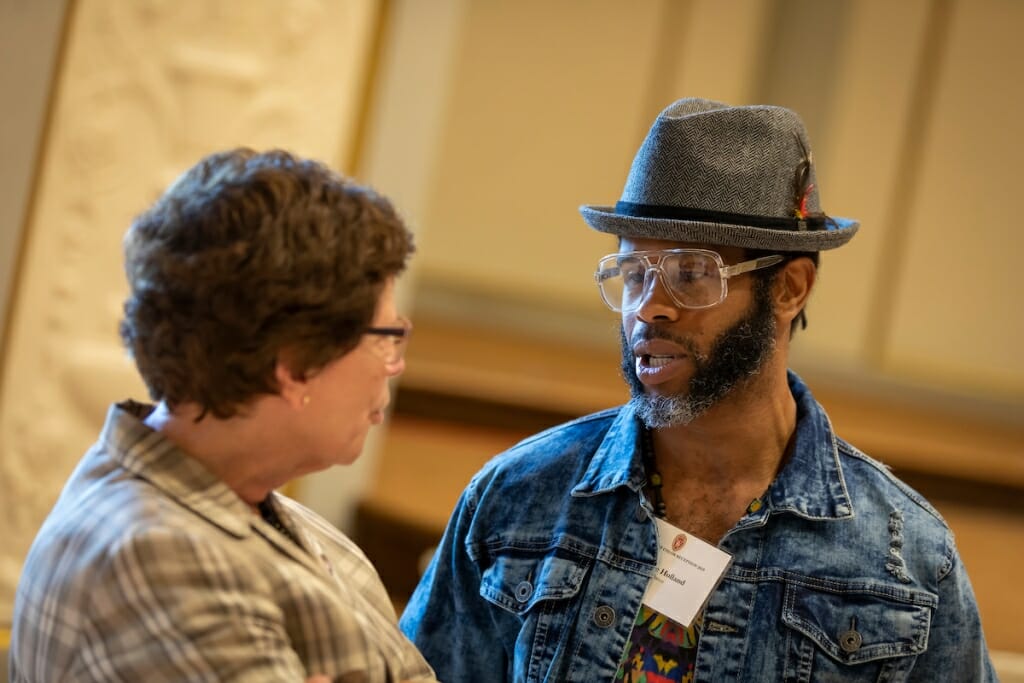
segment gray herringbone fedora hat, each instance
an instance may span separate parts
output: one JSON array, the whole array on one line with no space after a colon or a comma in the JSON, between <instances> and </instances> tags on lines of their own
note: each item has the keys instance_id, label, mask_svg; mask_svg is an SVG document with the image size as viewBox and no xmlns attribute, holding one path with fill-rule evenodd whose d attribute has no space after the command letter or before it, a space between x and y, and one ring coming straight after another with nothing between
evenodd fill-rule
<instances>
[{"instance_id":1,"label":"gray herringbone fedora hat","mask_svg":"<svg viewBox=\"0 0 1024 683\"><path fill-rule=\"evenodd\" d=\"M580 206L583 219L596 230L625 237L661 239L702 244L782 251L816 251L837 248L851 239L860 224L854 219L827 217L820 209L818 189L810 147L803 123L794 111L774 106L731 106L708 100L693 98L675 102L659 114L633 161L620 201L614 206Z\"/></svg>"}]
</instances>

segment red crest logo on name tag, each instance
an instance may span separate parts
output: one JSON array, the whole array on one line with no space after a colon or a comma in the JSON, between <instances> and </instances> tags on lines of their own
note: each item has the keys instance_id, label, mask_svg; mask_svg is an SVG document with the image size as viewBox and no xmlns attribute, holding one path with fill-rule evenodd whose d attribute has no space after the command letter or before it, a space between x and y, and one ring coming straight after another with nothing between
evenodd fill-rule
<instances>
[{"instance_id":1,"label":"red crest logo on name tag","mask_svg":"<svg viewBox=\"0 0 1024 683\"><path fill-rule=\"evenodd\" d=\"M677 534L673 540L671 546L673 551L679 551L686 543L687 539L684 534Z\"/></svg>"}]
</instances>

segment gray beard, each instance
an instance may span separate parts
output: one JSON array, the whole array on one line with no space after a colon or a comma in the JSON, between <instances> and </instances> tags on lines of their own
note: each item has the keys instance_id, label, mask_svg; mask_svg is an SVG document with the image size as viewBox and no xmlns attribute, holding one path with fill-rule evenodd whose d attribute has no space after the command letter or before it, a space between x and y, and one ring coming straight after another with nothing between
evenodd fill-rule
<instances>
[{"instance_id":1,"label":"gray beard","mask_svg":"<svg viewBox=\"0 0 1024 683\"><path fill-rule=\"evenodd\" d=\"M653 396L646 393L643 385L636 376L632 345L626 340L624 330L620 328L623 359L623 373L631 392L630 404L637 415L649 429L688 425L758 373L775 349L776 326L770 296L770 283L758 280L754 288L754 297L750 309L742 318L716 338L708 354L699 353L692 339L674 336L665 329L644 324L634 336L634 342L644 339L667 339L685 348L695 366L695 370L686 390L667 396Z\"/></svg>"}]
</instances>

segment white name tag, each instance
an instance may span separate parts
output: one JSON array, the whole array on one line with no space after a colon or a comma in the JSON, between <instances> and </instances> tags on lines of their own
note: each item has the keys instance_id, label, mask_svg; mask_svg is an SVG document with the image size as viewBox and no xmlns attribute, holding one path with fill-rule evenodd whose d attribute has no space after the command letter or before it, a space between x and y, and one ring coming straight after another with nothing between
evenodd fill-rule
<instances>
[{"instance_id":1,"label":"white name tag","mask_svg":"<svg viewBox=\"0 0 1024 683\"><path fill-rule=\"evenodd\" d=\"M655 518L659 545L657 568L647 587L643 600L644 604L682 625L690 626L721 579L732 560L732 555L660 519Z\"/></svg>"}]
</instances>

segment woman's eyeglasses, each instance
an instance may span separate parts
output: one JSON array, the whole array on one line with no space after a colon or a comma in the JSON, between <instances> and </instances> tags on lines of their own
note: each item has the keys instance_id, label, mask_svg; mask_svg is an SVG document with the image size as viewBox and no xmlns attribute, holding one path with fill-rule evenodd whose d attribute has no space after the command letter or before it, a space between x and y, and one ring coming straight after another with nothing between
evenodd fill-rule
<instances>
[{"instance_id":1,"label":"woman's eyeglasses","mask_svg":"<svg viewBox=\"0 0 1024 683\"><path fill-rule=\"evenodd\" d=\"M409 320L403 317L397 321L396 326L378 327L368 327L363 330L364 334L375 335L377 344L372 345L387 367L397 366L403 358L413 326Z\"/></svg>"}]
</instances>

